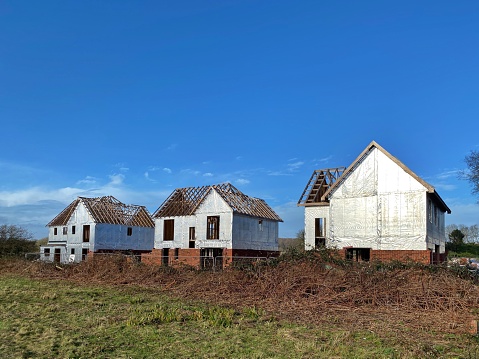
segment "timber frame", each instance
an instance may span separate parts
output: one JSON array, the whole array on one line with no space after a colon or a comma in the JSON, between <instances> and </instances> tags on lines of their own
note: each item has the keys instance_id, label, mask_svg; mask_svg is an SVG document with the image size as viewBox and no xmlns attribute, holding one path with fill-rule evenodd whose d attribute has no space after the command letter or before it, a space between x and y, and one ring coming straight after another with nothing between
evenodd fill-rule
<instances>
[{"instance_id":1,"label":"timber frame","mask_svg":"<svg viewBox=\"0 0 479 359\"><path fill-rule=\"evenodd\" d=\"M63 226L67 224L73 213L79 204L82 202L95 223L104 223L125 225L129 226L154 227L154 223L148 211L144 206L132 205L127 205L121 202L112 196L106 196L94 198L79 197L74 201L52 220L46 226Z\"/></svg>"},{"instance_id":2,"label":"timber frame","mask_svg":"<svg viewBox=\"0 0 479 359\"><path fill-rule=\"evenodd\" d=\"M247 196L229 183L224 183L215 185L197 187L179 188L174 191L153 214L153 218L157 218L181 216L188 216L193 215L204 200L211 191L216 191L223 199L236 213L254 217L268 219L282 222L282 219L268 206L264 200Z\"/></svg>"},{"instance_id":3,"label":"timber frame","mask_svg":"<svg viewBox=\"0 0 479 359\"><path fill-rule=\"evenodd\" d=\"M330 201L322 198L324 195L330 188L342 175L346 168L344 167L338 167L336 168L329 168L325 169L315 170L311 176L298 202L298 206L318 205L322 203L326 204Z\"/></svg>"}]
</instances>

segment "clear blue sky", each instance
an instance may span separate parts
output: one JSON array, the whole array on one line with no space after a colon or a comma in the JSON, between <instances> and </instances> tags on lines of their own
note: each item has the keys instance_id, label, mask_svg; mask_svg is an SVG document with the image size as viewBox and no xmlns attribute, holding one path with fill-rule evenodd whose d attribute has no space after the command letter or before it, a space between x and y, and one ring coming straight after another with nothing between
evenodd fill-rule
<instances>
[{"instance_id":1,"label":"clear blue sky","mask_svg":"<svg viewBox=\"0 0 479 359\"><path fill-rule=\"evenodd\" d=\"M48 235L45 225L77 196L112 195L124 203L145 205L152 213L175 188L230 182L247 195L265 199L285 221L280 226L280 237L293 237L303 226L303 208L295 206L314 168L348 166L373 139L437 189L452 211L446 224L479 224L479 206L468 182L457 179L457 172L465 168L464 157L472 150L479 150L479 1L249 1L245 0L135 1L41 1L1 0L0 5L0 223L24 225L38 238Z\"/></svg>"}]
</instances>

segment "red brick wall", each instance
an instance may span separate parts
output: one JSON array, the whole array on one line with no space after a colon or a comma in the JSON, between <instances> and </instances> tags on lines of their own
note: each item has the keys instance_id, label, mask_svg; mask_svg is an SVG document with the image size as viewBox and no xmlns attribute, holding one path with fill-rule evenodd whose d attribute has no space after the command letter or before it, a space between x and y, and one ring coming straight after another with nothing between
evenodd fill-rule
<instances>
[{"instance_id":1,"label":"red brick wall","mask_svg":"<svg viewBox=\"0 0 479 359\"><path fill-rule=\"evenodd\" d=\"M254 250L232 249L232 256L249 257L275 257L279 256L280 252L279 251L275 251L255 250Z\"/></svg>"},{"instance_id":2,"label":"red brick wall","mask_svg":"<svg viewBox=\"0 0 479 359\"><path fill-rule=\"evenodd\" d=\"M151 264L160 265L162 264L161 260L162 254L162 250L160 249L153 249L151 253L142 253L141 258L141 262L147 264Z\"/></svg>"},{"instance_id":3,"label":"red brick wall","mask_svg":"<svg viewBox=\"0 0 479 359\"><path fill-rule=\"evenodd\" d=\"M170 248L168 255L168 265L172 266L181 265L179 264L190 265L195 267L199 267L200 263L200 249L178 249L178 259L175 259L175 248ZM163 249L153 249L151 253L146 253L141 255L141 259L142 263L149 264L162 265L163 255Z\"/></svg>"},{"instance_id":4,"label":"red brick wall","mask_svg":"<svg viewBox=\"0 0 479 359\"><path fill-rule=\"evenodd\" d=\"M176 265L181 264L188 265L196 267L200 267L200 249L193 248L191 248L186 249L179 249L178 252L178 260L174 260L174 257L171 257L170 260L171 265Z\"/></svg>"},{"instance_id":5,"label":"red brick wall","mask_svg":"<svg viewBox=\"0 0 479 359\"><path fill-rule=\"evenodd\" d=\"M377 261L386 262L395 261L406 262L410 261L423 264L431 264L431 250L371 250L370 261Z\"/></svg>"},{"instance_id":6,"label":"red brick wall","mask_svg":"<svg viewBox=\"0 0 479 359\"><path fill-rule=\"evenodd\" d=\"M175 249L169 249L169 260L168 265L173 266L182 264L189 265L198 268L200 267L200 249L195 248L193 249L178 249L178 259L174 258ZM229 266L232 262L235 256L238 257L275 257L279 255L279 252L273 251L247 250L241 250L229 249L223 248L223 267ZM162 265L162 249L153 249L151 253L142 253L141 258L142 263L149 264Z\"/></svg>"}]
</instances>

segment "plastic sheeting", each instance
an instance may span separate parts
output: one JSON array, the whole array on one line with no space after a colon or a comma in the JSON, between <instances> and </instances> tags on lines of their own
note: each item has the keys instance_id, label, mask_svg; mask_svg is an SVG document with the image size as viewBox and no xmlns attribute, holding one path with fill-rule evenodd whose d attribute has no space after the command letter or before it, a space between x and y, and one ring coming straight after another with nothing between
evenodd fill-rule
<instances>
[{"instance_id":1,"label":"plastic sheeting","mask_svg":"<svg viewBox=\"0 0 479 359\"><path fill-rule=\"evenodd\" d=\"M444 210L435 210L434 197L428 194L429 186L395 158L378 147L372 147L370 151L364 153L364 157L354 162L346 177L334 187L329 195L329 205L305 206L305 248L310 249L315 247L315 218L326 218L326 246L340 248L346 247L367 248L381 250L423 250L430 249L436 252L444 253L445 249Z\"/></svg>"},{"instance_id":2,"label":"plastic sheeting","mask_svg":"<svg viewBox=\"0 0 479 359\"><path fill-rule=\"evenodd\" d=\"M330 208L329 245L335 246L339 248L351 246L385 250L422 250L427 249L426 206L427 189L394 161L376 148L365 157L349 175L332 193L330 199Z\"/></svg>"}]
</instances>

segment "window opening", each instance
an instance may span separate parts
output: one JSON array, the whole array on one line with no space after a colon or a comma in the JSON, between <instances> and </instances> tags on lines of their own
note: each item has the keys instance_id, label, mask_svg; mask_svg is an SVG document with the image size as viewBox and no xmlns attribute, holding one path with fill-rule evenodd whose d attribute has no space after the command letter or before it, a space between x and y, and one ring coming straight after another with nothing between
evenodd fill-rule
<instances>
[{"instance_id":1,"label":"window opening","mask_svg":"<svg viewBox=\"0 0 479 359\"><path fill-rule=\"evenodd\" d=\"M195 231L195 227L189 227L189 248L195 248L195 242L196 238Z\"/></svg>"},{"instance_id":2,"label":"window opening","mask_svg":"<svg viewBox=\"0 0 479 359\"><path fill-rule=\"evenodd\" d=\"M318 247L325 246L326 242L326 218L315 218L315 246Z\"/></svg>"},{"instance_id":3,"label":"window opening","mask_svg":"<svg viewBox=\"0 0 479 359\"><path fill-rule=\"evenodd\" d=\"M203 269L216 268L222 268L223 264L223 248L202 248L200 251L201 264L201 268Z\"/></svg>"},{"instance_id":4,"label":"window opening","mask_svg":"<svg viewBox=\"0 0 479 359\"><path fill-rule=\"evenodd\" d=\"M166 241L173 241L174 239L174 219L166 219L164 220L163 233L163 240Z\"/></svg>"},{"instance_id":5,"label":"window opening","mask_svg":"<svg viewBox=\"0 0 479 359\"><path fill-rule=\"evenodd\" d=\"M207 239L219 239L219 231L220 217L218 216L208 216L207 219Z\"/></svg>"},{"instance_id":6,"label":"window opening","mask_svg":"<svg viewBox=\"0 0 479 359\"><path fill-rule=\"evenodd\" d=\"M368 262L370 259L370 248L347 248L346 253L346 259L358 262Z\"/></svg>"},{"instance_id":7,"label":"window opening","mask_svg":"<svg viewBox=\"0 0 479 359\"><path fill-rule=\"evenodd\" d=\"M63 235L67 235L68 231L68 227L63 227Z\"/></svg>"},{"instance_id":8,"label":"window opening","mask_svg":"<svg viewBox=\"0 0 479 359\"><path fill-rule=\"evenodd\" d=\"M84 225L83 228L83 242L89 242L90 240L90 225Z\"/></svg>"},{"instance_id":9,"label":"window opening","mask_svg":"<svg viewBox=\"0 0 479 359\"><path fill-rule=\"evenodd\" d=\"M76 227L74 224L72 227L72 234L75 234L76 232Z\"/></svg>"},{"instance_id":10,"label":"window opening","mask_svg":"<svg viewBox=\"0 0 479 359\"><path fill-rule=\"evenodd\" d=\"M127 236L132 236L132 227L128 227L127 230Z\"/></svg>"},{"instance_id":11,"label":"window opening","mask_svg":"<svg viewBox=\"0 0 479 359\"><path fill-rule=\"evenodd\" d=\"M432 202L433 201L429 200L427 202L427 210L429 218L429 222L432 223Z\"/></svg>"},{"instance_id":12,"label":"window opening","mask_svg":"<svg viewBox=\"0 0 479 359\"><path fill-rule=\"evenodd\" d=\"M61 260L61 249L59 248L55 248L54 257L54 261L56 262L60 262Z\"/></svg>"}]
</instances>

